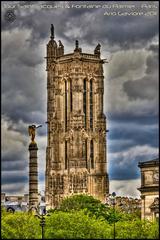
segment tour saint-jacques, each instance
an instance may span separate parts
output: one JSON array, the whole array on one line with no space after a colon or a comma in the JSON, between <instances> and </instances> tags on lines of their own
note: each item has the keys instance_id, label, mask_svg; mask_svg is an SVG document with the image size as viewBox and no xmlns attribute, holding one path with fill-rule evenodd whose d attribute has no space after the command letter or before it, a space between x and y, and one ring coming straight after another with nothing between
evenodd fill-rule
<instances>
[{"instance_id":1,"label":"tour saint-jacques","mask_svg":"<svg viewBox=\"0 0 160 240\"><path fill-rule=\"evenodd\" d=\"M86 193L104 202L106 195L109 191L109 187L107 170L106 149L106 118L103 112L103 96L104 90L103 61L100 56L100 43L95 48L93 54L84 53L80 47L77 39L75 42L75 47L73 52L68 54L64 54L64 47L60 40L58 45L54 38L54 26L51 25L51 38L47 46L47 55L46 60L47 64L47 83L48 101L47 112L48 134L48 140L46 154L46 174L45 172L46 184L45 192L47 207L56 207L64 197L80 193Z\"/></svg>"}]
</instances>

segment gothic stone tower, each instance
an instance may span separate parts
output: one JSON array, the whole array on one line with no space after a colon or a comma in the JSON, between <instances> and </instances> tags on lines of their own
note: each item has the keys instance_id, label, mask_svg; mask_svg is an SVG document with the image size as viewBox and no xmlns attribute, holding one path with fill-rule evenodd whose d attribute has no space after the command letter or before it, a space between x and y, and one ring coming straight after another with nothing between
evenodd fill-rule
<instances>
[{"instance_id":1,"label":"gothic stone tower","mask_svg":"<svg viewBox=\"0 0 160 240\"><path fill-rule=\"evenodd\" d=\"M100 44L98 44L94 51L94 54L83 53L77 40L74 52L69 54L64 54L64 47L59 40L59 47L54 39L54 28L51 24L51 39L47 45L47 78L48 104L47 108L48 120L48 140L46 154L46 201L49 207L56 207L63 198L72 194L85 193L91 195L100 200L104 201L109 189L106 161L106 118L103 112L103 93L104 89L103 76L103 61L100 57Z\"/></svg>"}]
</instances>

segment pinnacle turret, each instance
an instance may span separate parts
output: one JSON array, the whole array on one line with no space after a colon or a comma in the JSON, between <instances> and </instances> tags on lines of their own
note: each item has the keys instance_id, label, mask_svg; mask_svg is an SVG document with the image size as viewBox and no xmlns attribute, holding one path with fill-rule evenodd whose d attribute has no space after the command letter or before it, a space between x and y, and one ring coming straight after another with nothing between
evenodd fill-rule
<instances>
[{"instance_id":1,"label":"pinnacle turret","mask_svg":"<svg viewBox=\"0 0 160 240\"><path fill-rule=\"evenodd\" d=\"M51 37L50 35L51 40L54 40L54 27L52 23L51 25L51 29L50 27L51 33Z\"/></svg>"}]
</instances>

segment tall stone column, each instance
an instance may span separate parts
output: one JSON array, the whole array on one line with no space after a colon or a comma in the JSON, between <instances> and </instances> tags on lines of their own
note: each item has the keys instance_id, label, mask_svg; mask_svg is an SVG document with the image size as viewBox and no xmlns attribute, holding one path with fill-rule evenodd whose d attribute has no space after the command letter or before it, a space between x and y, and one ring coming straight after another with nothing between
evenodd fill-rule
<instances>
[{"instance_id":1,"label":"tall stone column","mask_svg":"<svg viewBox=\"0 0 160 240\"><path fill-rule=\"evenodd\" d=\"M37 154L38 148L36 142L31 142L29 146L29 209L36 208L37 208L38 204L38 178L37 161Z\"/></svg>"}]
</instances>

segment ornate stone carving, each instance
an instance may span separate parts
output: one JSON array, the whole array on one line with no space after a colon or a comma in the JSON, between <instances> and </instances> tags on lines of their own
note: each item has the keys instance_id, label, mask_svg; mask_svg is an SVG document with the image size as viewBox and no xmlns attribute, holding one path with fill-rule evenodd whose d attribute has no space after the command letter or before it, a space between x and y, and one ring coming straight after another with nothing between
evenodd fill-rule
<instances>
[{"instance_id":1,"label":"ornate stone carving","mask_svg":"<svg viewBox=\"0 0 160 240\"><path fill-rule=\"evenodd\" d=\"M83 89L81 85L74 85L72 89L73 91L78 92L83 92Z\"/></svg>"},{"instance_id":2,"label":"ornate stone carving","mask_svg":"<svg viewBox=\"0 0 160 240\"><path fill-rule=\"evenodd\" d=\"M77 174L70 174L69 179L69 189L70 193L80 193L87 192L88 188L87 190L87 174L85 173L79 173Z\"/></svg>"},{"instance_id":3,"label":"ornate stone carving","mask_svg":"<svg viewBox=\"0 0 160 240\"><path fill-rule=\"evenodd\" d=\"M55 90L55 95L61 95L62 93L62 89L58 88L56 89Z\"/></svg>"},{"instance_id":4,"label":"ornate stone carving","mask_svg":"<svg viewBox=\"0 0 160 240\"><path fill-rule=\"evenodd\" d=\"M158 183L159 181L159 171L157 170L156 169L153 173L153 181L154 183Z\"/></svg>"},{"instance_id":5,"label":"ornate stone carving","mask_svg":"<svg viewBox=\"0 0 160 240\"><path fill-rule=\"evenodd\" d=\"M89 136L85 130L86 129L82 128L81 133L82 140L90 138L89 137Z\"/></svg>"}]
</instances>

